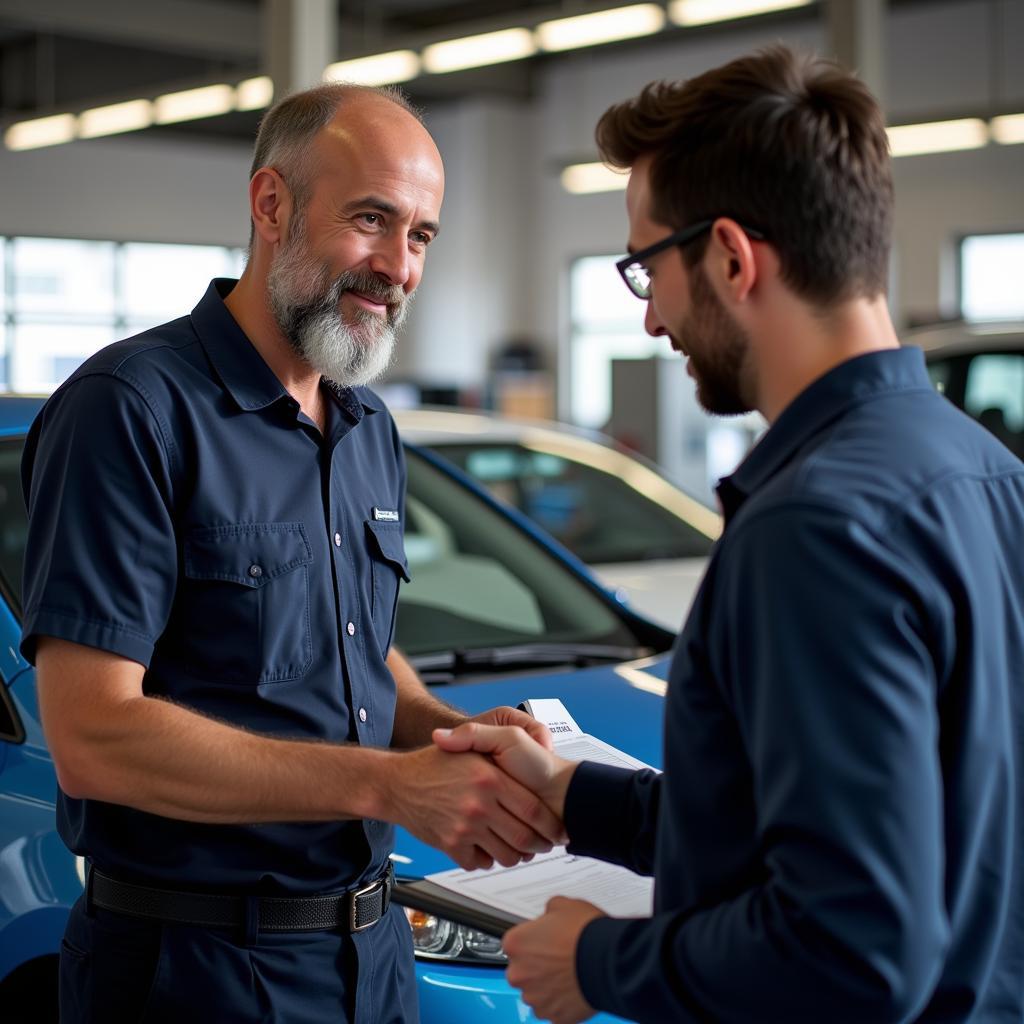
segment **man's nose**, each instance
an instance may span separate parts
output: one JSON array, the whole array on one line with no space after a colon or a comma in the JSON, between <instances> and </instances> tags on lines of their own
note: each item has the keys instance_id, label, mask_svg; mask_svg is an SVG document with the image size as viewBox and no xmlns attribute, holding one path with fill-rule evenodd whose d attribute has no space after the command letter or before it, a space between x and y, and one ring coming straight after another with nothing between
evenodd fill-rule
<instances>
[{"instance_id":1,"label":"man's nose","mask_svg":"<svg viewBox=\"0 0 1024 1024\"><path fill-rule=\"evenodd\" d=\"M382 239L369 258L369 266L372 271L387 280L389 284L396 285L408 289L412 273L412 269L409 250L404 237Z\"/></svg>"},{"instance_id":2,"label":"man's nose","mask_svg":"<svg viewBox=\"0 0 1024 1024\"><path fill-rule=\"evenodd\" d=\"M667 334L668 330L657 314L652 300L648 298L646 306L644 322L644 326L647 333L653 336L662 336Z\"/></svg>"}]
</instances>

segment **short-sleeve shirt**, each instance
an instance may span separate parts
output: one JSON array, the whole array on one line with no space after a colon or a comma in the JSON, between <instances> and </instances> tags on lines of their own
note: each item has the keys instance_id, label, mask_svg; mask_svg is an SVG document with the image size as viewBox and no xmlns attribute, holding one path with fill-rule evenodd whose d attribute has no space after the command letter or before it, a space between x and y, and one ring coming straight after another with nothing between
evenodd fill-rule
<instances>
[{"instance_id":1,"label":"short-sleeve shirt","mask_svg":"<svg viewBox=\"0 0 1024 1024\"><path fill-rule=\"evenodd\" d=\"M86 361L48 401L31 428L22 467L29 512L22 651L32 661L39 636L50 636L118 654L145 666L143 692L259 733L283 738L388 746L392 730L396 687L385 662L393 632L400 579L407 576L403 542L405 470L401 446L391 417L371 390L321 384L328 412L324 436L302 412L237 324L222 301L235 282L217 279L190 315L110 346ZM115 876L169 886L192 885L224 891L314 892L349 886L382 870L392 846L392 826L376 821L233 825L192 823L59 793L58 828L69 848Z\"/></svg>"},{"instance_id":2,"label":"short-sleeve shirt","mask_svg":"<svg viewBox=\"0 0 1024 1024\"><path fill-rule=\"evenodd\" d=\"M666 699L664 776L581 765L567 794L565 818L574 851L607 857L656 876L654 917L639 921L600 919L586 926L576 950L582 991L593 1006L653 1024L711 1020L980 1022L1022 1020L1024 1004L1024 466L997 440L933 390L918 348L873 352L840 364L808 387L787 407L737 471L719 486L726 525L674 654Z\"/></svg>"}]
</instances>

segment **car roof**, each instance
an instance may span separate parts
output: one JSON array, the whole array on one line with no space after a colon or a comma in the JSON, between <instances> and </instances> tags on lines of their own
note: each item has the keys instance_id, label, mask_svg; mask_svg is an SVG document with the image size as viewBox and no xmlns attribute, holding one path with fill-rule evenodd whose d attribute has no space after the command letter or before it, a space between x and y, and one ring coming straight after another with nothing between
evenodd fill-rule
<instances>
[{"instance_id":1,"label":"car roof","mask_svg":"<svg viewBox=\"0 0 1024 1024\"><path fill-rule=\"evenodd\" d=\"M614 476L686 521L710 538L717 538L721 531L721 520L717 513L667 479L656 465L641 455L620 450L613 440L597 432L543 420L517 419L494 414L428 408L392 410L402 438L417 444L443 452L446 444L514 443L589 466Z\"/></svg>"},{"instance_id":2,"label":"car roof","mask_svg":"<svg viewBox=\"0 0 1024 1024\"><path fill-rule=\"evenodd\" d=\"M905 332L902 343L921 347L928 357L951 356L985 351L1024 350L1024 321L1007 321L975 322L957 321L919 327Z\"/></svg>"},{"instance_id":3,"label":"car roof","mask_svg":"<svg viewBox=\"0 0 1024 1024\"><path fill-rule=\"evenodd\" d=\"M0 394L0 434L19 434L27 432L29 427L45 401L45 396L35 396Z\"/></svg>"}]
</instances>

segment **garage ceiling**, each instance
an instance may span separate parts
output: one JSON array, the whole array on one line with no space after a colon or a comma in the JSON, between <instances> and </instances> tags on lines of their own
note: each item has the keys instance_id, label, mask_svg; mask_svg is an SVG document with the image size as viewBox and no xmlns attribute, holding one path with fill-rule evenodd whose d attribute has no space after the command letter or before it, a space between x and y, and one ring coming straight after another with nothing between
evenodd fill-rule
<instances>
[{"instance_id":1,"label":"garage ceiling","mask_svg":"<svg viewBox=\"0 0 1024 1024\"><path fill-rule=\"evenodd\" d=\"M265 73L262 0L0 0L0 120L6 123L63 111L77 112L85 108L217 82L235 82ZM338 0L337 11L338 59L427 43L516 24L534 24L547 17L564 17L614 6L614 0L581 0L559 3L548 0ZM531 95L532 81L541 62L566 58L553 55L451 74L422 76L404 85L414 101L432 105L462 96L495 93L524 97ZM260 113L252 110L148 129L153 132L251 139ZM819 6L764 16L782 21L821 16ZM666 31L654 36L612 46L643 47L655 39L664 42ZM739 23L727 23L683 32L729 32ZM889 0L904 5L923 0Z\"/></svg>"}]
</instances>

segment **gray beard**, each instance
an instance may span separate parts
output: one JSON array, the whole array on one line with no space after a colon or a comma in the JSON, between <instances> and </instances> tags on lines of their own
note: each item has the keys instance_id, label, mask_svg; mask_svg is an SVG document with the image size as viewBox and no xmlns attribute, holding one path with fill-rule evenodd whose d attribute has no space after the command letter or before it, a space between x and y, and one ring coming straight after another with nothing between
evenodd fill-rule
<instances>
[{"instance_id":1,"label":"gray beard","mask_svg":"<svg viewBox=\"0 0 1024 1024\"><path fill-rule=\"evenodd\" d=\"M288 243L272 262L267 281L269 305L277 325L294 350L315 372L343 387L356 387L377 380L386 372L393 358L397 331L407 316L410 298L397 286L382 284L376 275L368 271L345 271L332 281L326 267L311 255L305 245L304 224L298 222ZM342 316L339 305L344 292L354 290L387 304L385 316L359 309L349 321Z\"/></svg>"}]
</instances>

